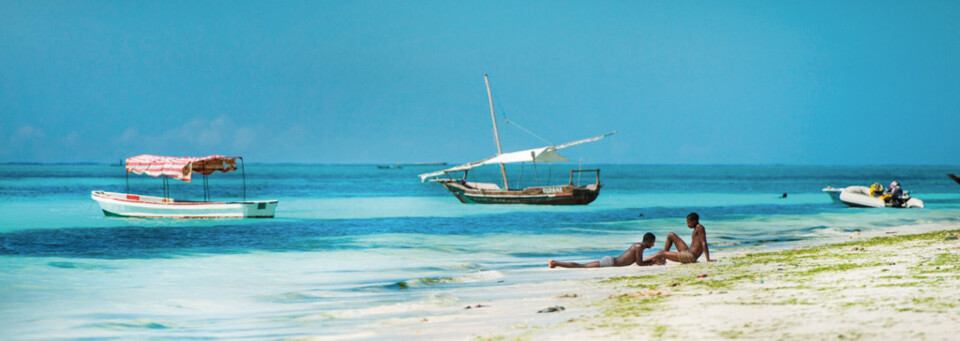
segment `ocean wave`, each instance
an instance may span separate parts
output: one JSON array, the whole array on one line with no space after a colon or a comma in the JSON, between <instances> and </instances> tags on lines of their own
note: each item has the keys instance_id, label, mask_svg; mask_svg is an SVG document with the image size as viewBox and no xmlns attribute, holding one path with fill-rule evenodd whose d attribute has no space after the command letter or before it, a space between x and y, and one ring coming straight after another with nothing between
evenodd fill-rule
<instances>
[{"instance_id":1,"label":"ocean wave","mask_svg":"<svg viewBox=\"0 0 960 341\"><path fill-rule=\"evenodd\" d=\"M114 330L147 329L168 329L175 328L175 324L168 322L164 322L142 319L134 319L136 320L116 321L108 321L90 324L86 325L86 327L107 329Z\"/></svg>"},{"instance_id":2,"label":"ocean wave","mask_svg":"<svg viewBox=\"0 0 960 341\"><path fill-rule=\"evenodd\" d=\"M385 288L396 289L411 289L427 287L435 287L441 285L450 284L473 283L498 280L504 277L503 273L499 271L478 271L464 275L455 277L425 277L401 281L385 286Z\"/></svg>"},{"instance_id":3,"label":"ocean wave","mask_svg":"<svg viewBox=\"0 0 960 341\"><path fill-rule=\"evenodd\" d=\"M94 269L98 270L109 269L117 269L117 267L105 265L95 264L91 264L79 262L72 262L60 261L58 262L49 262L48 265L52 267L64 269L83 269L90 270Z\"/></svg>"}]
</instances>

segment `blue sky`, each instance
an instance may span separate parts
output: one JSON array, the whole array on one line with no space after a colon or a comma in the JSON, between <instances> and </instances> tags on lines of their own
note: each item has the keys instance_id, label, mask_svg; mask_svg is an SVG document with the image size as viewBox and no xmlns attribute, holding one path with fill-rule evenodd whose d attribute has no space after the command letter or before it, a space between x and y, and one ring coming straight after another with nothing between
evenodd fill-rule
<instances>
[{"instance_id":1,"label":"blue sky","mask_svg":"<svg viewBox=\"0 0 960 341\"><path fill-rule=\"evenodd\" d=\"M111 161L143 153L174 155L239 154L253 162L375 163L478 160L495 154L483 75L489 73L495 98L508 117L556 144L617 130L618 134L601 142L569 149L565 155L589 163L786 164L960 164L960 2L816 1L621 1L599 2L515 1L262 1L0 1L0 162ZM505 151L537 147L543 143L512 126L500 126Z\"/></svg>"}]
</instances>

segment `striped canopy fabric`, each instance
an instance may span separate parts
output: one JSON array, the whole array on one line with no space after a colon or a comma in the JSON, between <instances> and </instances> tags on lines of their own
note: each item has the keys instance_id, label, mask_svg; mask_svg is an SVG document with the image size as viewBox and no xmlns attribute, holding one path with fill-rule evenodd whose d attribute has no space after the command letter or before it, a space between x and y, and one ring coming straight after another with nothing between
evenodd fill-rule
<instances>
[{"instance_id":1,"label":"striped canopy fabric","mask_svg":"<svg viewBox=\"0 0 960 341\"><path fill-rule=\"evenodd\" d=\"M236 170L236 157L229 157L221 155L213 155L202 157L175 157L151 155L144 154L126 159L125 166L127 172L131 172L137 174L146 174L150 176L157 177L163 175L190 183L192 173L196 172L204 175L208 175L218 171L225 173Z\"/></svg>"}]
</instances>

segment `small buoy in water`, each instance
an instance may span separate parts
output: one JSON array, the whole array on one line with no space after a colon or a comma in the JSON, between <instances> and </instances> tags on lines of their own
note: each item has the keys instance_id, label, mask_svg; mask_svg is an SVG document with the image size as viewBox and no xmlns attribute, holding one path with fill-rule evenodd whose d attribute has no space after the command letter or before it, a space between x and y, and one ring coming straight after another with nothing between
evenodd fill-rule
<instances>
[{"instance_id":1,"label":"small buoy in water","mask_svg":"<svg viewBox=\"0 0 960 341\"><path fill-rule=\"evenodd\" d=\"M641 218L645 217L643 216L645 215L641 212L638 217Z\"/></svg>"},{"instance_id":2,"label":"small buoy in water","mask_svg":"<svg viewBox=\"0 0 960 341\"><path fill-rule=\"evenodd\" d=\"M782 198L787 198L787 193L783 193L781 197Z\"/></svg>"}]
</instances>

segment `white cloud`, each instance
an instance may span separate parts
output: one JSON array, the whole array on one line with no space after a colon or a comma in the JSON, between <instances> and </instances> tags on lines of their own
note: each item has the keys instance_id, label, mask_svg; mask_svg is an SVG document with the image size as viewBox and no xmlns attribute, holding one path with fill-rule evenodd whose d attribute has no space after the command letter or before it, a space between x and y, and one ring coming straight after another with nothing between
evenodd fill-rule
<instances>
[{"instance_id":1,"label":"white cloud","mask_svg":"<svg viewBox=\"0 0 960 341\"><path fill-rule=\"evenodd\" d=\"M116 141L122 144L133 143L137 141L139 134L136 128L131 127L124 131Z\"/></svg>"},{"instance_id":2,"label":"white cloud","mask_svg":"<svg viewBox=\"0 0 960 341\"><path fill-rule=\"evenodd\" d=\"M12 156L12 161L32 161L36 155L41 155L40 149L46 145L45 140L46 135L42 130L32 126L27 125L19 127L9 138L0 137L0 155L7 157Z\"/></svg>"},{"instance_id":3,"label":"white cloud","mask_svg":"<svg viewBox=\"0 0 960 341\"><path fill-rule=\"evenodd\" d=\"M224 153L229 154L249 152L251 147L261 145L263 141L276 141L277 134L272 133L261 127L250 127L236 125L228 116L220 116L212 119L200 118L193 118L178 126L152 134L141 133L137 127L130 127L113 142L122 146L122 153L167 153L181 155L197 155L207 153ZM303 135L300 131L302 127L296 126L278 136L290 135L294 136Z\"/></svg>"},{"instance_id":4,"label":"white cloud","mask_svg":"<svg viewBox=\"0 0 960 341\"><path fill-rule=\"evenodd\" d=\"M17 129L10 141L11 145L15 145L31 141L45 138L45 133L41 130L32 126L23 126Z\"/></svg>"},{"instance_id":5,"label":"white cloud","mask_svg":"<svg viewBox=\"0 0 960 341\"><path fill-rule=\"evenodd\" d=\"M234 133L232 140L234 148L238 150L245 150L254 144L257 134L253 129L243 127L237 129Z\"/></svg>"},{"instance_id":6,"label":"white cloud","mask_svg":"<svg viewBox=\"0 0 960 341\"><path fill-rule=\"evenodd\" d=\"M63 144L68 146L75 145L80 141L80 135L76 132L72 132L63 137L62 140Z\"/></svg>"},{"instance_id":7,"label":"white cloud","mask_svg":"<svg viewBox=\"0 0 960 341\"><path fill-rule=\"evenodd\" d=\"M47 132L42 129L29 125L18 127L7 139L0 135L0 155L6 161L22 161L26 162L43 161L76 161L79 156L74 151L84 143L80 132L71 132L64 135L48 136Z\"/></svg>"}]
</instances>

